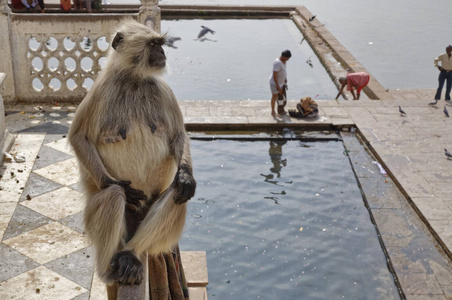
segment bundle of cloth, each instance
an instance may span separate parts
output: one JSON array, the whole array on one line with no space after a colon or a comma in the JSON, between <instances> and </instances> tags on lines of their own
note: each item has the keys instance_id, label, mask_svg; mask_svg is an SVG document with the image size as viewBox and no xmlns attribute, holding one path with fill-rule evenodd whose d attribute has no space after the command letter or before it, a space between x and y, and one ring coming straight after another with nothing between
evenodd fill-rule
<instances>
[{"instance_id":1,"label":"bundle of cloth","mask_svg":"<svg viewBox=\"0 0 452 300\"><path fill-rule=\"evenodd\" d=\"M300 103L297 104L296 109L289 109L288 111L290 116L296 118L310 118L317 117L318 115L318 105L312 98L308 96L308 97L301 98Z\"/></svg>"}]
</instances>

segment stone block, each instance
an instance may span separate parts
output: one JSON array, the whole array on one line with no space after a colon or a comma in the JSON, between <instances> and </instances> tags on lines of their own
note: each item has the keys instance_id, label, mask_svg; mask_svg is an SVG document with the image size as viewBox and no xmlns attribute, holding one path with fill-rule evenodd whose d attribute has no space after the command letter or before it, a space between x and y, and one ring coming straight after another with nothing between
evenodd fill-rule
<instances>
[{"instance_id":1,"label":"stone block","mask_svg":"<svg viewBox=\"0 0 452 300\"><path fill-rule=\"evenodd\" d=\"M205 287L208 283L207 262L206 257L206 253L203 251L181 251L181 258L186 278L189 287Z\"/></svg>"},{"instance_id":2,"label":"stone block","mask_svg":"<svg viewBox=\"0 0 452 300\"><path fill-rule=\"evenodd\" d=\"M418 274L410 274L399 277L399 280L406 295L408 295L407 299L411 299L410 295L423 295L430 296L435 295L444 296L439 284L434 275ZM439 299L435 297L430 299Z\"/></svg>"},{"instance_id":3,"label":"stone block","mask_svg":"<svg viewBox=\"0 0 452 300\"><path fill-rule=\"evenodd\" d=\"M422 214L427 220L437 220L448 219L446 218L452 219L452 212L444 202L442 199L434 197L428 198L418 198L416 197L411 199Z\"/></svg>"},{"instance_id":4,"label":"stone block","mask_svg":"<svg viewBox=\"0 0 452 300\"><path fill-rule=\"evenodd\" d=\"M189 295L191 300L207 300L207 289L203 287L189 287Z\"/></svg>"},{"instance_id":5,"label":"stone block","mask_svg":"<svg viewBox=\"0 0 452 300\"><path fill-rule=\"evenodd\" d=\"M395 209L373 209L373 215L378 226L386 247L404 247L408 246L414 237L412 228L410 228L410 225L405 217L402 209L399 210Z\"/></svg>"},{"instance_id":6,"label":"stone block","mask_svg":"<svg viewBox=\"0 0 452 300\"><path fill-rule=\"evenodd\" d=\"M2 94L3 90L4 82L6 78L6 74L4 73L0 73L0 152L1 150L0 157L0 165L2 165L4 160L4 153L9 151L14 141L14 136L10 134L6 127L5 109Z\"/></svg>"}]
</instances>

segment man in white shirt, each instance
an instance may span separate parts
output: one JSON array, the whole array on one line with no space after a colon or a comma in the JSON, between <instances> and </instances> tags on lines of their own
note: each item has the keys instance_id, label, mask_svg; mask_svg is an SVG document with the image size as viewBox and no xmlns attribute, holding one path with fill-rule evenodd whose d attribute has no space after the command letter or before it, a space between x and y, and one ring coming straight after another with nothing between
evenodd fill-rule
<instances>
[{"instance_id":1,"label":"man in white shirt","mask_svg":"<svg viewBox=\"0 0 452 300\"><path fill-rule=\"evenodd\" d=\"M434 61L434 66L438 68L440 72L438 80L439 84L435 97L435 101L440 100L441 96L442 89L446 80L447 80L446 87L446 91L445 100L450 102L451 98L450 95L452 84L452 56L451 58L452 50L452 45L448 45L445 52L438 56ZM441 62L441 66L438 65L438 62Z\"/></svg>"},{"instance_id":2,"label":"man in white shirt","mask_svg":"<svg viewBox=\"0 0 452 300\"><path fill-rule=\"evenodd\" d=\"M281 56L274 61L273 66L273 70L272 74L269 79L270 83L270 87L272 95L271 102L271 113L273 117L279 116L275 111L275 103L278 98L278 94L283 94L284 90L283 86L287 84L286 62L290 59L291 53L288 49L282 52Z\"/></svg>"}]
</instances>

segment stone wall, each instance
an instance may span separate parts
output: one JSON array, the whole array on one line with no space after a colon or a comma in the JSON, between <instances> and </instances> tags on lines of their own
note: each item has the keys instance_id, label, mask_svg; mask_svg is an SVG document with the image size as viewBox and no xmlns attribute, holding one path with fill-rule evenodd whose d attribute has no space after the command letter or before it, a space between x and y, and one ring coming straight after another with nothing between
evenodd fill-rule
<instances>
[{"instance_id":1,"label":"stone wall","mask_svg":"<svg viewBox=\"0 0 452 300\"><path fill-rule=\"evenodd\" d=\"M125 15L117 14L100 15L92 14L55 14L51 16L47 14L11 14L11 45L14 50L13 61L15 92L15 100L23 102L69 102L80 101L86 94L89 86L93 83L101 67L102 60L105 59L111 36L118 22ZM137 17L137 13L133 17Z\"/></svg>"},{"instance_id":2,"label":"stone wall","mask_svg":"<svg viewBox=\"0 0 452 300\"><path fill-rule=\"evenodd\" d=\"M30 103L37 102L80 102L86 94L96 78L106 57L110 41L119 20L125 17L131 17L149 25L156 31L160 31L161 18L157 0L142 0L142 5L139 12L133 13L119 13L103 11L89 14L77 13L17 13L11 12L6 0L0 0L0 43L2 47L2 56L0 56L0 71L8 74L3 95L5 103L22 102Z\"/></svg>"},{"instance_id":3,"label":"stone wall","mask_svg":"<svg viewBox=\"0 0 452 300\"><path fill-rule=\"evenodd\" d=\"M2 95L3 90L4 92L4 84L6 77L7 77L5 73L0 73L0 150L2 151L0 154L0 165L2 165L4 160L4 156L3 154L9 150L13 143L14 139L13 135L10 134L6 128L5 117L5 112L3 100Z\"/></svg>"}]
</instances>

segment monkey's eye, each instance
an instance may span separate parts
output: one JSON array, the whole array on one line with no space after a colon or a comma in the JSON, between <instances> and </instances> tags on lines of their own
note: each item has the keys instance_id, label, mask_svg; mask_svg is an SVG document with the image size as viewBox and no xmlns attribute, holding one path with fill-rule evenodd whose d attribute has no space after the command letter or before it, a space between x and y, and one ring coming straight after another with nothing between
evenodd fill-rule
<instances>
[{"instance_id":1,"label":"monkey's eye","mask_svg":"<svg viewBox=\"0 0 452 300\"><path fill-rule=\"evenodd\" d=\"M152 41L151 46L154 47L155 45L154 41L153 43Z\"/></svg>"}]
</instances>

